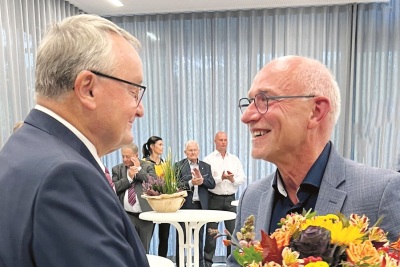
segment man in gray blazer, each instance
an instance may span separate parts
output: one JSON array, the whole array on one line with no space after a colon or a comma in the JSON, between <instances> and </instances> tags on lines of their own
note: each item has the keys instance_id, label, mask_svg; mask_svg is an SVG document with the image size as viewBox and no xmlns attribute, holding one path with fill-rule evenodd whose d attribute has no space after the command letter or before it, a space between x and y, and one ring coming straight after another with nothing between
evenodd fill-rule
<instances>
[{"instance_id":1,"label":"man in gray blazer","mask_svg":"<svg viewBox=\"0 0 400 267\"><path fill-rule=\"evenodd\" d=\"M134 226L147 253L149 253L150 244L153 232L154 226L153 222L139 219L139 213L152 210L147 201L141 197L143 190L142 183L148 181L148 176L157 177L155 171L154 166L152 163L138 159L138 147L134 143L121 148L121 152L123 160L123 163L117 165L112 168L112 179L115 185L116 192L123 206ZM130 201L129 197L130 193L132 196ZM132 189L132 193L128 192Z\"/></svg>"},{"instance_id":2,"label":"man in gray blazer","mask_svg":"<svg viewBox=\"0 0 400 267\"><path fill-rule=\"evenodd\" d=\"M277 167L276 171L265 178L250 184L242 195L239 204L235 228L235 234L249 215L256 215L255 228L256 238L260 239L260 231L274 232L280 219L289 213L312 209L320 215L341 212L347 215L354 213L368 216L372 225L381 217L384 217L380 227L389 232L390 240L396 239L400 232L400 214L397 209L400 204L400 175L393 171L369 167L346 159L338 155L332 143L329 141L340 112L340 94L338 86L331 73L322 63L308 58L293 56L287 56L270 61L256 76L246 98L240 99L239 106L243 114L241 118L242 122L248 125L252 138L252 157L274 163ZM228 259L227 266L239 266L231 255Z\"/></svg>"}]
</instances>

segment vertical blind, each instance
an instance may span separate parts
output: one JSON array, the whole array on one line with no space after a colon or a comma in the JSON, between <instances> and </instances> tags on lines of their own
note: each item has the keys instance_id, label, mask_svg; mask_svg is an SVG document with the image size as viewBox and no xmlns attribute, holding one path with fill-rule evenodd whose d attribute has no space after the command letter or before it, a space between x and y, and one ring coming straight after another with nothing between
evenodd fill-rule
<instances>
[{"instance_id":1,"label":"vertical blind","mask_svg":"<svg viewBox=\"0 0 400 267\"><path fill-rule=\"evenodd\" d=\"M275 167L267 162L251 159L249 130L240 121L240 112L237 107L238 99L245 96L257 71L274 57L294 54L312 57L322 61L332 70L338 81L342 97L341 115L332 137L336 149L346 157L377 167L393 169L399 168L400 142L399 138L400 120L399 66L400 56L400 2L396 0L385 3L234 11L112 17L108 18L136 36L142 43L141 55L144 65L144 83L148 88L144 97L145 117L136 121L133 130L136 142L140 148L149 136L156 135L163 137L166 147L171 147L176 160L183 158L184 143L192 138L200 143L200 159L214 150L213 138L216 131L227 131L229 140L228 150L240 158L244 166L248 184L272 172ZM1 0L0 5L0 149L7 140L16 121L23 119L34 105L34 69L36 49L43 32L48 24L78 13L79 9L62 0ZM116 151L103 158L105 165L110 168L121 162L120 152ZM174 242L172 238L169 254L174 255ZM222 247L218 246L216 255L223 255ZM156 240L152 246L152 253L156 248ZM240 193L246 185L240 188Z\"/></svg>"}]
</instances>

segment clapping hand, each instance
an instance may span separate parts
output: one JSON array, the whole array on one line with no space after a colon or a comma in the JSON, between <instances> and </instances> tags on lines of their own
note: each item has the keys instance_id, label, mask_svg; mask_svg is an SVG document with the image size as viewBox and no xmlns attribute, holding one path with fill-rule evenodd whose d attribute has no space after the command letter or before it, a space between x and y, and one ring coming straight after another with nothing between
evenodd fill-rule
<instances>
[{"instance_id":1,"label":"clapping hand","mask_svg":"<svg viewBox=\"0 0 400 267\"><path fill-rule=\"evenodd\" d=\"M195 168L194 168L192 172L192 180L191 180L193 185L200 185L202 184L204 180L201 173L200 173L199 169Z\"/></svg>"},{"instance_id":2,"label":"clapping hand","mask_svg":"<svg viewBox=\"0 0 400 267\"><path fill-rule=\"evenodd\" d=\"M232 172L228 171L225 172L225 170L222 175L222 180L226 180L225 179L230 181L232 184L234 181L234 174Z\"/></svg>"}]
</instances>

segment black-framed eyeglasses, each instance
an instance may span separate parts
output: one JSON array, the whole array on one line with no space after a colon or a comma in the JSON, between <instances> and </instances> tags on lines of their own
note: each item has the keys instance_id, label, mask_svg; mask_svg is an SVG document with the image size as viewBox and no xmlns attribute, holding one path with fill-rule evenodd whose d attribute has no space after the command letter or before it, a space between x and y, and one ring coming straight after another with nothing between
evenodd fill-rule
<instances>
[{"instance_id":1,"label":"black-framed eyeglasses","mask_svg":"<svg viewBox=\"0 0 400 267\"><path fill-rule=\"evenodd\" d=\"M264 114L268 111L269 101L272 100L286 99L301 98L312 98L316 96L314 95L307 95L287 96L267 96L264 92L260 92L253 98L242 98L239 100L239 104L238 106L242 113L244 113L247 107L254 101L256 107L258 112L263 115Z\"/></svg>"},{"instance_id":2,"label":"black-framed eyeglasses","mask_svg":"<svg viewBox=\"0 0 400 267\"><path fill-rule=\"evenodd\" d=\"M107 75L97 71L92 70L88 70L91 72L96 75L110 79L121 82L125 83L138 88L139 90L138 94L137 94L134 96L136 101L137 101L137 105L138 107L143 96L145 91L146 91L146 87L138 84L121 79L113 76Z\"/></svg>"}]
</instances>

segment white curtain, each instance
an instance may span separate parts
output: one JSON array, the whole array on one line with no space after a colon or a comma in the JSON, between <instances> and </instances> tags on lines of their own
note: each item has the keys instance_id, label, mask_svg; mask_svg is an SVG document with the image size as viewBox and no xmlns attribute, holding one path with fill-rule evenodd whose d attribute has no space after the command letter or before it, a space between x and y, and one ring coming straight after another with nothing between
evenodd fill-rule
<instances>
[{"instance_id":1,"label":"white curtain","mask_svg":"<svg viewBox=\"0 0 400 267\"><path fill-rule=\"evenodd\" d=\"M239 97L245 97L256 72L273 57L293 54L309 56L320 60L331 68L340 85L342 97L342 113L332 138L335 146L343 156L378 167L396 169L400 147L399 133L400 95L399 90L400 36L400 5L398 0L392 0L388 3L316 7L272 9L237 11L113 17L109 18L139 38L143 46L141 53L144 65L145 84L148 88L143 99L145 107L145 117L136 121L133 130L136 143L141 147L151 134L163 137L166 146L172 148L176 160L183 158L184 143L191 138L200 142L201 158L214 150L213 138L216 131L223 130L228 133L230 151L241 159L250 183L274 171L274 165L251 159L249 130L240 122L240 112L237 106ZM33 94L35 53L42 31L49 23L77 13L78 9L64 1L26 0L0 0L0 28L1 32L0 53L0 147L5 143L15 122L24 118L34 105ZM108 169L121 162L120 152L116 151L103 159ZM175 255L175 240L171 238L169 255ZM216 252L217 257L224 254L220 245ZM157 240L152 246L152 254L156 251Z\"/></svg>"},{"instance_id":2,"label":"white curtain","mask_svg":"<svg viewBox=\"0 0 400 267\"><path fill-rule=\"evenodd\" d=\"M24 119L31 108L35 106L34 97L34 79L36 50L43 34L49 25L55 22L60 21L64 18L78 13L79 9L63 0L0 0L0 110L0 148L4 145L12 131L13 126L16 122Z\"/></svg>"}]
</instances>

